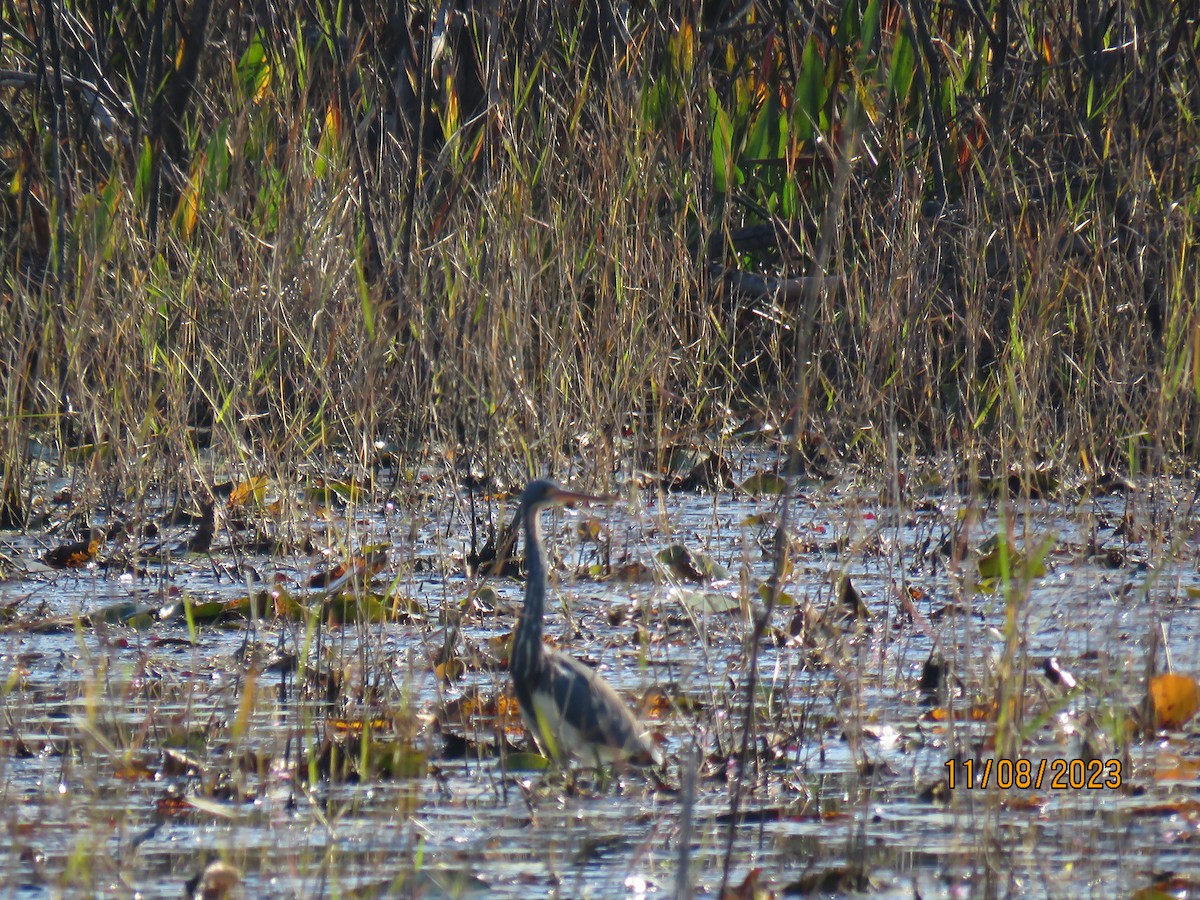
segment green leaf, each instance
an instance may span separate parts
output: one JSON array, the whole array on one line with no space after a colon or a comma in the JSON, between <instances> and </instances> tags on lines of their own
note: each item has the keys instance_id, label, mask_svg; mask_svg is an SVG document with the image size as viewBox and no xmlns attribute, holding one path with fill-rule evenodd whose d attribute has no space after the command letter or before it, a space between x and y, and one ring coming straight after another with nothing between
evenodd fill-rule
<instances>
[{"instance_id":1,"label":"green leaf","mask_svg":"<svg viewBox=\"0 0 1200 900\"><path fill-rule=\"evenodd\" d=\"M241 56L237 65L237 75L239 86L244 98L250 100L258 100L269 84L272 73L267 59L267 55L259 34L255 34L250 44Z\"/></svg>"},{"instance_id":2,"label":"green leaf","mask_svg":"<svg viewBox=\"0 0 1200 900\"><path fill-rule=\"evenodd\" d=\"M704 591L678 587L670 589L667 599L678 604L694 614L710 614L733 613L741 611L741 602L738 597L713 591Z\"/></svg>"},{"instance_id":3,"label":"green leaf","mask_svg":"<svg viewBox=\"0 0 1200 900\"><path fill-rule=\"evenodd\" d=\"M874 46L878 35L880 10L879 5L879 0L869 0L862 18L861 29L861 44L859 54L859 62L860 68L865 68L865 64L869 56L874 50Z\"/></svg>"},{"instance_id":4,"label":"green leaf","mask_svg":"<svg viewBox=\"0 0 1200 900\"><path fill-rule=\"evenodd\" d=\"M733 127L729 117L723 108L714 90L710 87L709 94L710 118L711 116L713 187L717 193L727 193L731 183L735 177L735 169L732 156Z\"/></svg>"},{"instance_id":5,"label":"green leaf","mask_svg":"<svg viewBox=\"0 0 1200 900\"><path fill-rule=\"evenodd\" d=\"M795 179L789 178L784 181L780 196L780 210L782 217L786 220L791 220L797 217L801 209L801 195L799 185Z\"/></svg>"},{"instance_id":6,"label":"green leaf","mask_svg":"<svg viewBox=\"0 0 1200 900\"><path fill-rule=\"evenodd\" d=\"M915 50L906 31L901 31L897 36L893 51L889 76L889 86L898 107L906 105L915 76L916 58Z\"/></svg>"},{"instance_id":7,"label":"green leaf","mask_svg":"<svg viewBox=\"0 0 1200 900\"><path fill-rule=\"evenodd\" d=\"M767 494L782 494L786 492L788 487L787 480L777 473L767 472L759 472L749 477L740 487L743 492L756 496Z\"/></svg>"},{"instance_id":8,"label":"green leaf","mask_svg":"<svg viewBox=\"0 0 1200 900\"><path fill-rule=\"evenodd\" d=\"M286 190L286 178L282 170L272 164L268 164L264 172L261 187L256 199L255 214L258 226L262 231L273 233L278 226L279 213Z\"/></svg>"},{"instance_id":9,"label":"green leaf","mask_svg":"<svg viewBox=\"0 0 1200 900\"><path fill-rule=\"evenodd\" d=\"M509 752L505 758L506 768L510 771L546 771L550 766L550 760L536 753L530 752Z\"/></svg>"},{"instance_id":10,"label":"green leaf","mask_svg":"<svg viewBox=\"0 0 1200 900\"><path fill-rule=\"evenodd\" d=\"M363 316L364 330L369 341L374 341L376 334L375 309L370 296L369 289L363 265L360 263L355 265L356 284L358 289L360 304Z\"/></svg>"},{"instance_id":11,"label":"green leaf","mask_svg":"<svg viewBox=\"0 0 1200 900\"><path fill-rule=\"evenodd\" d=\"M642 93L642 121L649 129L654 130L661 128L666 120L666 111L669 107L670 90L665 78L661 78L654 81L645 88Z\"/></svg>"},{"instance_id":12,"label":"green leaf","mask_svg":"<svg viewBox=\"0 0 1200 900\"><path fill-rule=\"evenodd\" d=\"M807 43L802 59L800 75L797 82L792 120L793 135L798 142L812 138L819 124L826 94L825 85L826 69L814 36Z\"/></svg>"},{"instance_id":13,"label":"green leaf","mask_svg":"<svg viewBox=\"0 0 1200 900\"><path fill-rule=\"evenodd\" d=\"M658 552L655 556L656 561L662 565L667 575L673 580L699 582L727 580L731 577L729 571L709 555L699 551L692 551L681 543L675 543Z\"/></svg>"},{"instance_id":14,"label":"green leaf","mask_svg":"<svg viewBox=\"0 0 1200 900\"><path fill-rule=\"evenodd\" d=\"M105 260L111 258L113 247L112 225L115 219L121 196L121 185L117 178L111 177L100 191L93 219L92 232L96 246Z\"/></svg>"},{"instance_id":15,"label":"green leaf","mask_svg":"<svg viewBox=\"0 0 1200 900\"><path fill-rule=\"evenodd\" d=\"M90 616L91 620L111 624L120 624L140 630L147 629L155 623L157 612L154 608L131 600L125 600L116 602L103 606Z\"/></svg>"},{"instance_id":16,"label":"green leaf","mask_svg":"<svg viewBox=\"0 0 1200 900\"><path fill-rule=\"evenodd\" d=\"M1026 581L1045 575L1047 570L1046 561L1056 542L1056 536L1051 534L1040 539L1036 545L1021 552L1002 539L990 540L980 547L981 555L977 561L979 578L983 581L1004 580L1013 577Z\"/></svg>"},{"instance_id":17,"label":"green leaf","mask_svg":"<svg viewBox=\"0 0 1200 900\"><path fill-rule=\"evenodd\" d=\"M327 480L320 486L314 486L315 496L328 498L330 490L345 502L358 502L364 495L364 486L359 480L353 479L335 481ZM373 552L378 548L374 545L363 549L363 553ZM323 486L324 491L320 490Z\"/></svg>"},{"instance_id":18,"label":"green leaf","mask_svg":"<svg viewBox=\"0 0 1200 900\"><path fill-rule=\"evenodd\" d=\"M776 605L783 606L795 606L795 600L792 595L784 591L780 591L775 598ZM761 600L765 603L770 601L772 591L770 585L766 584L762 584L758 588L756 592Z\"/></svg>"},{"instance_id":19,"label":"green leaf","mask_svg":"<svg viewBox=\"0 0 1200 900\"><path fill-rule=\"evenodd\" d=\"M229 142L229 121L225 120L219 124L208 143L206 152L208 163L206 171L206 189L210 194L227 190L230 183L230 174L232 159Z\"/></svg>"},{"instance_id":20,"label":"green leaf","mask_svg":"<svg viewBox=\"0 0 1200 900\"><path fill-rule=\"evenodd\" d=\"M148 137L144 137L137 164L137 172L135 180L135 198L140 205L148 202L152 184L154 161L154 154Z\"/></svg>"},{"instance_id":21,"label":"green leaf","mask_svg":"<svg viewBox=\"0 0 1200 900\"><path fill-rule=\"evenodd\" d=\"M758 160L779 158L783 156L786 144L783 138L787 131L782 124L781 107L777 99L772 95L763 106L754 120L750 133L747 139L744 154L746 158Z\"/></svg>"},{"instance_id":22,"label":"green leaf","mask_svg":"<svg viewBox=\"0 0 1200 900\"><path fill-rule=\"evenodd\" d=\"M863 19L859 12L859 5L858 0L845 0L838 23L836 35L840 45L844 50L849 50L862 33Z\"/></svg>"}]
</instances>

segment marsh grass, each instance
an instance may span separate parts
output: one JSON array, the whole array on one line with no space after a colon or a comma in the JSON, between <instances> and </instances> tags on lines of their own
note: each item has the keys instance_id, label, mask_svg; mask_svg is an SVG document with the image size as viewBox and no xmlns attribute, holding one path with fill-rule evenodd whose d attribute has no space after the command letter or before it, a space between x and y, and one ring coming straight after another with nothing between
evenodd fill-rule
<instances>
[{"instance_id":1,"label":"marsh grass","mask_svg":"<svg viewBox=\"0 0 1200 900\"><path fill-rule=\"evenodd\" d=\"M1192 445L1195 414L1193 216L1184 156L1192 120L1174 113L1194 90L1176 55L1194 33L1169 17L1124 10L1101 35L1063 10L1043 22L1022 6L1007 13L1027 43L1008 47L1005 72L976 68L990 39L983 24L946 15L931 22L964 72L912 53L923 29L871 4L819 11L849 36L833 41L812 23L773 20L757 8L724 30L650 9L613 62L602 49L613 34L583 12L544 12L545 40L531 43L520 21L492 28L469 16L448 28L433 81L421 77L422 16L384 28L376 12L340 23L296 12L270 22L208 23L192 71L172 70L159 97L145 83L162 61L133 51L156 24L127 9L96 27L127 47L109 71L85 71L72 14L42 22L10 9L27 38L5 44L4 68L29 73L54 45L66 76L98 83L113 122L82 104L92 94L46 82L10 84L9 144L47 128L19 163L10 156L5 255L5 506L10 522L27 515L25 440L34 435L52 447L105 446L104 480L139 485L145 459L171 453L184 480L196 479L198 442L244 468L285 471L338 457L368 468L374 441L392 439L410 461L433 448L511 481L589 455L611 468L628 449L693 439L752 414L782 422L795 401L796 367L816 363L802 403L810 427L867 461L883 461L891 428L914 454L954 450L1009 462L1080 459L1093 466L1153 468ZM697 254L708 235L774 215L817 222L828 204L838 150L852 148L849 194L838 205L829 269L842 283L810 309L734 294ZM818 121L796 123L809 97L768 65L793 66L798 47L807 47L800 83L846 53L850 69L827 68ZM805 142L839 116L862 131L862 145ZM797 275L814 249L802 234L772 271ZM794 104L790 120L762 98L773 92ZM796 361L796 329L806 321L813 335ZM858 78L861 125L843 79ZM122 72L146 94L120 97ZM738 179L712 178L712 165L737 167ZM1172 87L1138 100L1156 77ZM751 253L732 264L763 267ZM784 143L761 143L774 126Z\"/></svg>"}]
</instances>

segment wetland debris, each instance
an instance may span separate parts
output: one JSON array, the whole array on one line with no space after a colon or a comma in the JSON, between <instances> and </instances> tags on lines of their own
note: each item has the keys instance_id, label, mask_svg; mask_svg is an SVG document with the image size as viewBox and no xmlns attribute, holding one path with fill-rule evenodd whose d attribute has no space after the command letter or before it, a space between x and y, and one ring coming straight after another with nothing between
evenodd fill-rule
<instances>
[{"instance_id":1,"label":"wetland debris","mask_svg":"<svg viewBox=\"0 0 1200 900\"><path fill-rule=\"evenodd\" d=\"M96 527L90 527L85 538L57 546L46 552L42 558L44 564L55 569L82 569L95 559L105 540L105 531Z\"/></svg>"}]
</instances>

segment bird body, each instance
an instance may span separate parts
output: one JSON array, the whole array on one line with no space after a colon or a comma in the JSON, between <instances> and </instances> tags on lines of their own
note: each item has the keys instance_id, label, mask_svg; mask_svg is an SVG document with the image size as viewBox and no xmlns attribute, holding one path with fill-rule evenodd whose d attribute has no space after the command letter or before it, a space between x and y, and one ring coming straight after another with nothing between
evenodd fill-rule
<instances>
[{"instance_id":1,"label":"bird body","mask_svg":"<svg viewBox=\"0 0 1200 900\"><path fill-rule=\"evenodd\" d=\"M520 511L526 547L527 586L523 614L515 634L509 667L522 716L543 753L561 764L571 757L594 768L613 762L643 765L659 761L659 754L646 731L612 687L596 671L568 655L545 648L542 640L544 607L547 583L538 516L547 506L579 502L607 502L603 498L566 491L547 481L532 481L522 493Z\"/></svg>"}]
</instances>

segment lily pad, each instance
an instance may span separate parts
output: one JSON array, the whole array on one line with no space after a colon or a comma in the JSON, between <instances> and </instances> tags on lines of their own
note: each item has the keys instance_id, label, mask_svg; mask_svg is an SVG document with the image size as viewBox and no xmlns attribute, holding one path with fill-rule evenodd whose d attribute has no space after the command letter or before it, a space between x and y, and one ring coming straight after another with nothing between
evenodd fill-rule
<instances>
[{"instance_id":1,"label":"lily pad","mask_svg":"<svg viewBox=\"0 0 1200 900\"><path fill-rule=\"evenodd\" d=\"M686 581L696 583L725 580L731 578L730 573L710 556L702 552L691 550L681 543L675 543L657 553L655 558L664 568L673 581Z\"/></svg>"},{"instance_id":2,"label":"lily pad","mask_svg":"<svg viewBox=\"0 0 1200 900\"><path fill-rule=\"evenodd\" d=\"M671 589L668 594L668 599L679 604L694 614L728 613L741 611L741 601L738 597L713 591L706 591L677 587Z\"/></svg>"}]
</instances>

